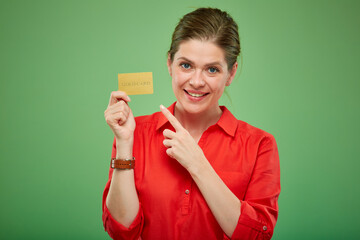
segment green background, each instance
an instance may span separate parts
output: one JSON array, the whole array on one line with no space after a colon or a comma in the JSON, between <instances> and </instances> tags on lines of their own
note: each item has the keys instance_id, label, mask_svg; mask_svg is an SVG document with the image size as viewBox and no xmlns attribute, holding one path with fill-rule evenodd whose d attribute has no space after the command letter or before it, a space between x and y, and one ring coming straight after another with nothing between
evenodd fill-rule
<instances>
[{"instance_id":1,"label":"green background","mask_svg":"<svg viewBox=\"0 0 360 240\"><path fill-rule=\"evenodd\" d=\"M221 101L233 112L236 117L273 134L277 141L280 155L282 191L279 200L279 217L273 239L359 239L360 160L358 155L360 114L359 107L360 1L241 1L144 1L9 1L0 2L0 76L1 80L0 91L1 117L0 132L0 188L0 239L110 239L103 229L101 217L101 197L107 178L113 135L103 116L108 103L110 92L117 89L117 73L153 71L154 77L154 95L132 96L131 106L135 115L143 115L158 111L160 104L169 105L175 100L166 66L166 55L173 30L180 17L198 7L207 6L218 7L229 12L239 25L243 56L242 72L228 89L230 99L224 95Z\"/></svg>"}]
</instances>

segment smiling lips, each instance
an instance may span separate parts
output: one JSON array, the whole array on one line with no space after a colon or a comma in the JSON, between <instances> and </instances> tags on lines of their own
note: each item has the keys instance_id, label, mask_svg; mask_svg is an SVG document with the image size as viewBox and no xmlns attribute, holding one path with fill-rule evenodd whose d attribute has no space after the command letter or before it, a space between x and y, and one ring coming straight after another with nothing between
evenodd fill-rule
<instances>
[{"instance_id":1,"label":"smiling lips","mask_svg":"<svg viewBox=\"0 0 360 240\"><path fill-rule=\"evenodd\" d=\"M185 90L184 88L184 90L188 96L195 98L200 100L202 98L209 94L209 93L199 91L189 90Z\"/></svg>"}]
</instances>

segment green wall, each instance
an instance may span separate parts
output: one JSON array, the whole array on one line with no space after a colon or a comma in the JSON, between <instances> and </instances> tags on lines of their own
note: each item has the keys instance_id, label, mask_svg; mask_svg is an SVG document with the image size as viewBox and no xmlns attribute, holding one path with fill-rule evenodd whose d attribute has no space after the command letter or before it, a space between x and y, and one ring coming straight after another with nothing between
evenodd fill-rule
<instances>
[{"instance_id":1,"label":"green wall","mask_svg":"<svg viewBox=\"0 0 360 240\"><path fill-rule=\"evenodd\" d=\"M360 113L359 109L360 1L253 1L249 0L217 1L74 1L4 1L0 2L0 102L1 106L0 143L0 239L109 239L102 226L101 213L101 196L107 177L113 136L103 117L111 91L117 90L117 73L153 71L154 77L154 95L133 96L131 106L136 116L157 112L160 104L169 105L175 100L166 67L166 52L169 46L172 30L181 16L197 7L206 6L218 7L229 12L239 24L243 56L242 72L228 89L231 100L225 96L221 100L237 117L273 134L277 141L280 155L282 192L279 199L280 213L273 239L359 239L360 212L358 205L360 195L359 158L358 154Z\"/></svg>"}]
</instances>

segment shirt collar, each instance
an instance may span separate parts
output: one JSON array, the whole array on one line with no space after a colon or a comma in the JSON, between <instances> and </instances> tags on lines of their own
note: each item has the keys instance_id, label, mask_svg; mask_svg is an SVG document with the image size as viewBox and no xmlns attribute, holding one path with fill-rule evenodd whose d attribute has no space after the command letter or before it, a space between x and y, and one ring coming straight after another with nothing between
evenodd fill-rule
<instances>
[{"instance_id":1,"label":"shirt collar","mask_svg":"<svg viewBox=\"0 0 360 240\"><path fill-rule=\"evenodd\" d=\"M169 122L167 118L161 113L163 112L160 112L159 118L156 128L156 130L158 130L164 125L168 122ZM173 104L168 107L168 109L174 116L174 111L176 102L173 103Z\"/></svg>"},{"instance_id":2,"label":"shirt collar","mask_svg":"<svg viewBox=\"0 0 360 240\"><path fill-rule=\"evenodd\" d=\"M238 121L237 120L229 110L224 106L220 106L220 107L222 111L222 115L216 124L217 125L225 132L229 135L233 137L234 136L238 125ZM168 122L167 118L160 112L160 114L158 122L156 128L156 130L158 130ZM168 107L168 110L174 115L174 111L176 102L173 103L173 104Z\"/></svg>"},{"instance_id":3,"label":"shirt collar","mask_svg":"<svg viewBox=\"0 0 360 240\"><path fill-rule=\"evenodd\" d=\"M218 120L217 125L221 128L229 135L233 137L234 137L238 126L238 121L228 109L224 106L220 106L221 109L223 113L222 114L221 118Z\"/></svg>"}]
</instances>

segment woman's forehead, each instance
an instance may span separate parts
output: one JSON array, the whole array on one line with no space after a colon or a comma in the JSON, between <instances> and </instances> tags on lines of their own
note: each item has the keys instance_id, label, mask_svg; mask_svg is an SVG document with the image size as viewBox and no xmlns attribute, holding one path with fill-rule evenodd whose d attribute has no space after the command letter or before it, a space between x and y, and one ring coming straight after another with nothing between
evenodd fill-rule
<instances>
[{"instance_id":1,"label":"woman's forehead","mask_svg":"<svg viewBox=\"0 0 360 240\"><path fill-rule=\"evenodd\" d=\"M175 60L183 60L185 59L195 63L201 63L206 64L218 62L221 65L227 64L226 63L224 50L218 46L214 43L210 41L198 40L192 39L182 42L179 46L179 48L174 57Z\"/></svg>"}]
</instances>

